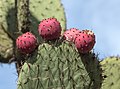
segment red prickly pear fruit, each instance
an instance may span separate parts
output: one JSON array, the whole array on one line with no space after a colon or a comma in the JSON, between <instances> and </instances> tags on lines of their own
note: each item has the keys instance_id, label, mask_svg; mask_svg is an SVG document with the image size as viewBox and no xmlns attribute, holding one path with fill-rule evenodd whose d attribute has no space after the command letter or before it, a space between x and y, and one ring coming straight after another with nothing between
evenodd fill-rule
<instances>
[{"instance_id":1,"label":"red prickly pear fruit","mask_svg":"<svg viewBox=\"0 0 120 89\"><path fill-rule=\"evenodd\" d=\"M63 36L65 40L70 41L68 42L73 42L74 43L76 37L80 32L81 34L81 31L75 28L72 28L64 32Z\"/></svg>"},{"instance_id":2,"label":"red prickly pear fruit","mask_svg":"<svg viewBox=\"0 0 120 89\"><path fill-rule=\"evenodd\" d=\"M62 31L61 26L59 22L59 20L58 22L56 18L47 18L49 19L45 19L41 21L38 28L39 34L44 40L54 40L58 39L61 35L61 29Z\"/></svg>"},{"instance_id":3,"label":"red prickly pear fruit","mask_svg":"<svg viewBox=\"0 0 120 89\"><path fill-rule=\"evenodd\" d=\"M79 52L82 53L88 53L91 49L92 51L93 46L94 48L95 42L95 36L93 32L89 30L83 30L80 34L79 32L79 36L78 34L75 40L75 45Z\"/></svg>"},{"instance_id":4,"label":"red prickly pear fruit","mask_svg":"<svg viewBox=\"0 0 120 89\"><path fill-rule=\"evenodd\" d=\"M37 46L37 40L35 36L31 33L29 32L27 32L23 34L16 39L16 46L18 50L19 52L20 50L20 53L24 54L28 54L34 51Z\"/></svg>"}]
</instances>

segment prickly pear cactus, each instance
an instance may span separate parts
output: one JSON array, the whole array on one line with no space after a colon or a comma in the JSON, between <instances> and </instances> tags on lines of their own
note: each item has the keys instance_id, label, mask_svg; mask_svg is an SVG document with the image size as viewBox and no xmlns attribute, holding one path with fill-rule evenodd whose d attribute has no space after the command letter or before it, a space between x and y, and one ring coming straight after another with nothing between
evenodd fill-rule
<instances>
[{"instance_id":1,"label":"prickly pear cactus","mask_svg":"<svg viewBox=\"0 0 120 89\"><path fill-rule=\"evenodd\" d=\"M80 54L73 45L67 42L63 41L50 42L46 43L40 39L39 40L38 30L38 26L41 20L52 17L57 18L57 20L61 23L62 29L62 33L65 31L66 27L66 21L65 17L64 10L60 1L61 0L0 0L0 62L4 63L8 63L10 58L12 58L13 54L17 54L16 52L15 41L18 36L17 32L21 32L23 33L29 31L33 33L38 37L39 41L42 41L37 50L33 53L31 55L23 56L26 60L24 64L20 66L20 71L18 79L18 84L17 89L119 89L120 87L119 83L120 84L119 80L120 76L119 72L120 68L120 58L118 57L109 57L99 63L98 58L94 55L95 54L90 52L85 54ZM18 54L15 58L22 58L22 56Z\"/></svg>"},{"instance_id":2,"label":"prickly pear cactus","mask_svg":"<svg viewBox=\"0 0 120 89\"><path fill-rule=\"evenodd\" d=\"M86 89L99 89L101 85L100 86L101 82L99 68L99 61L98 63L96 56L94 59L92 54L85 55L83 56L78 53L74 47L74 46L67 43L56 41L57 42L49 43L44 43L40 44L37 51L31 56L27 60L22 67L22 69L20 70L18 82L18 89L60 89ZM65 23L65 19L63 9L61 5L59 0L54 0L56 1L51 0L47 1L39 0L33 1L35 2L30 1L30 6L31 18L29 19L33 20L30 22L32 23L31 28L32 29L31 31L37 35L38 32L37 31L39 22L43 19L51 17L53 17L57 18L60 22L62 26L64 32L65 27L66 27ZM88 61L84 61L84 59L86 60L90 60ZM35 19L36 17L37 19L37 20ZM92 67L91 65L92 63Z\"/></svg>"},{"instance_id":3,"label":"prickly pear cactus","mask_svg":"<svg viewBox=\"0 0 120 89\"><path fill-rule=\"evenodd\" d=\"M109 57L107 58L102 61L101 61L100 65L101 63L101 67L103 71L102 75L104 79L103 80L102 86L101 89L119 89L120 87L120 58L118 57Z\"/></svg>"},{"instance_id":4,"label":"prickly pear cactus","mask_svg":"<svg viewBox=\"0 0 120 89\"><path fill-rule=\"evenodd\" d=\"M22 69L21 69L18 81L18 88L16 89L99 89L100 85L99 78L96 76L98 74L94 67L91 65L92 66L91 68L88 62L90 69L94 68L91 72L87 70L86 69L81 59L83 59L82 58L76 50L73 45L68 44L70 43L63 42L56 45L54 44L42 43L44 44L39 45L38 49L33 55L33 56L28 59L22 67ZM96 71L96 75L92 75L99 81L97 81L92 79L90 75L89 74ZM95 60L91 57L93 56L88 55L87 59L84 60ZM97 85L95 85L95 82L97 82ZM84 56L85 58L85 55ZM87 67L87 64L86 65Z\"/></svg>"}]
</instances>

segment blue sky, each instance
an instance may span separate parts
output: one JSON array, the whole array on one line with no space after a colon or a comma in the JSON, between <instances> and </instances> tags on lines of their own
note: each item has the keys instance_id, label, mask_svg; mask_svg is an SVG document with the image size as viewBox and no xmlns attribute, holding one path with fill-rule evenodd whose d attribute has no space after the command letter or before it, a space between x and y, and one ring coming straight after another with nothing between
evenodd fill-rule
<instances>
[{"instance_id":1,"label":"blue sky","mask_svg":"<svg viewBox=\"0 0 120 89\"><path fill-rule=\"evenodd\" d=\"M116 55L120 54L120 40L119 42L120 36L120 0L62 0L62 2L64 6L66 14L67 20L67 29L75 27L82 30L83 29L89 29L93 30L93 31L96 35L96 44L94 48L96 53L99 53L99 57L102 58L112 55ZM1 64L0 67L0 89L16 89L17 76L16 74L15 65L13 64L9 65Z\"/></svg>"}]
</instances>

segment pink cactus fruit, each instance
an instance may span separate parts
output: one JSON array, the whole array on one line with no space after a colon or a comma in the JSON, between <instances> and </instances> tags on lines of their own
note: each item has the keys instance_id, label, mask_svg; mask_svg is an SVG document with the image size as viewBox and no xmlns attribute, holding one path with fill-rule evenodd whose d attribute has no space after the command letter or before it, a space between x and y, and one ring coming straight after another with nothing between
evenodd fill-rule
<instances>
[{"instance_id":1,"label":"pink cactus fruit","mask_svg":"<svg viewBox=\"0 0 120 89\"><path fill-rule=\"evenodd\" d=\"M49 19L45 19L40 22L38 30L41 37L45 40L54 40L58 39L61 35L61 29L62 31L61 26L59 22L59 20L58 22L56 18L47 18Z\"/></svg>"},{"instance_id":2,"label":"pink cactus fruit","mask_svg":"<svg viewBox=\"0 0 120 89\"><path fill-rule=\"evenodd\" d=\"M75 40L75 45L79 52L82 53L86 53L93 49L94 46L96 41L95 40L95 36L93 32L89 30L82 30L81 34L80 32L79 35L78 34Z\"/></svg>"},{"instance_id":3,"label":"pink cactus fruit","mask_svg":"<svg viewBox=\"0 0 120 89\"><path fill-rule=\"evenodd\" d=\"M27 32L23 34L16 39L16 46L19 51L24 54L28 54L34 51L37 46L37 40L35 36L31 33L29 32Z\"/></svg>"},{"instance_id":4,"label":"pink cactus fruit","mask_svg":"<svg viewBox=\"0 0 120 89\"><path fill-rule=\"evenodd\" d=\"M76 37L81 31L75 28L72 28L64 32L63 36L65 39L66 40L70 42L73 42L74 43Z\"/></svg>"}]
</instances>

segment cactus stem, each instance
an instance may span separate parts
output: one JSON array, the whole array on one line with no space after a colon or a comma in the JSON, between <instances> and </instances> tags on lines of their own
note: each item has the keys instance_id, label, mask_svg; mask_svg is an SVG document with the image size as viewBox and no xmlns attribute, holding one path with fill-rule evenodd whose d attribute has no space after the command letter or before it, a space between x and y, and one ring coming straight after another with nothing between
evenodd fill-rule
<instances>
[{"instance_id":1,"label":"cactus stem","mask_svg":"<svg viewBox=\"0 0 120 89\"><path fill-rule=\"evenodd\" d=\"M17 12L18 22L18 28L20 32L24 33L29 31L30 29L30 23L29 16L30 18L29 4L29 0L18 0L17 3L17 10L18 14Z\"/></svg>"}]
</instances>

